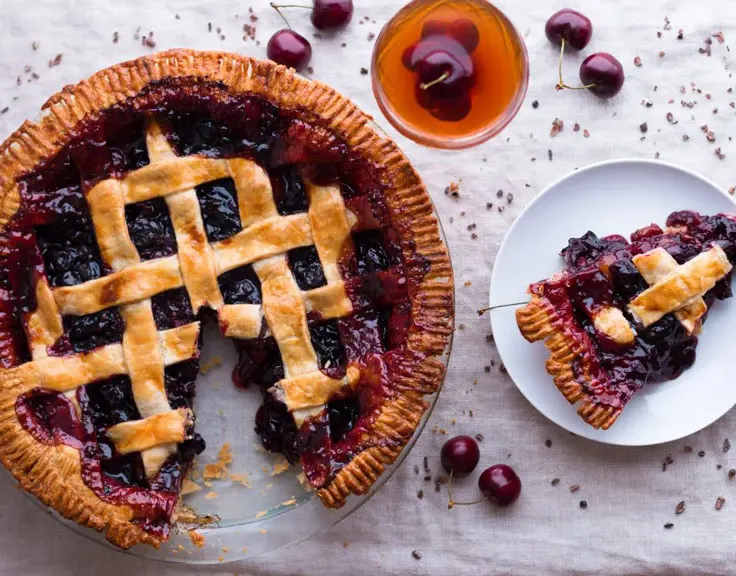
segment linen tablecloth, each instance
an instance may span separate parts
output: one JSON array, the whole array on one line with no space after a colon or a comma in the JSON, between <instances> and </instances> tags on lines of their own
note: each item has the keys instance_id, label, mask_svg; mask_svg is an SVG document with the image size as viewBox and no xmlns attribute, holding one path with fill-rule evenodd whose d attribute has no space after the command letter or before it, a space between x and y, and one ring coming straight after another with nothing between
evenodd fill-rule
<instances>
[{"instance_id":1,"label":"linen tablecloth","mask_svg":"<svg viewBox=\"0 0 736 576\"><path fill-rule=\"evenodd\" d=\"M725 188L736 185L736 149L729 136L736 132L730 40L736 32L736 4L722 0L576 0L570 4L592 18L595 36L586 52L609 51L619 58L626 69L627 81L619 97L603 102L586 93L555 92L557 50L544 38L544 20L562 5L556 0L497 1L526 39L531 61L531 85L521 112L499 138L464 153L424 149L395 134L381 116L361 67L370 68L372 37L402 4L401 0L355 0L356 13L348 30L315 40L306 10L289 10L290 24L313 40L313 76L337 88L374 116L396 138L423 177L436 204L448 238L456 275L457 331L445 386L429 424L403 466L374 498L336 527L303 543L244 563L194 569L152 562L110 551L68 530L31 503L5 475L0 475L0 574L176 574L188 571L279 575L410 574L583 574L592 573L711 574L735 571L736 481L728 479L728 470L736 465L736 450L724 452L724 440L734 433L734 411L701 433L668 445L637 449L606 446L571 436L535 411L500 368L487 319L475 312L486 304L494 258L503 235L523 207L548 184L573 169L592 162L619 157L660 158L701 172ZM0 134L4 139L64 84L74 83L105 66L157 50L178 47L224 50L264 57L268 36L283 24L265 0L232 1L0 0ZM439 449L450 434L483 434L482 462L508 462L524 481L521 499L508 510L485 505L446 509L446 492L423 480L422 460L426 455L433 477L440 473ZM250 6L258 16L256 40L242 40ZM566 55L566 76L575 82L582 54ZM562 132L553 137L549 133L555 117L565 122ZM450 182L459 182L459 199L444 194ZM457 491L475 496L474 481L467 481ZM676 503L685 500L686 512L675 516ZM720 512L713 506L719 496L727 500ZM706 131L715 133L715 142L708 142Z\"/></svg>"}]
</instances>

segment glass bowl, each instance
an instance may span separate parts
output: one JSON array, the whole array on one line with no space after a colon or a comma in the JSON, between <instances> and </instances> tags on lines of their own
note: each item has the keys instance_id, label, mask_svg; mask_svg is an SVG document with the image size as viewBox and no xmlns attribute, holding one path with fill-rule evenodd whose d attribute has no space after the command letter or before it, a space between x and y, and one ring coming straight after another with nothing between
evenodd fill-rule
<instances>
[{"instance_id":1,"label":"glass bowl","mask_svg":"<svg viewBox=\"0 0 736 576\"><path fill-rule=\"evenodd\" d=\"M476 146L499 134L517 114L526 95L529 77L529 60L524 40L506 16L497 8L485 0L414 0L401 9L384 27L377 38L373 51L371 74L373 92L380 109L389 121L401 134L425 146L448 149L463 149ZM503 107L494 115L469 114L467 118L458 123L442 122L419 110L419 106L414 100L414 88L407 84L407 73L401 65L401 56L408 43L417 40L423 23L431 19L446 20L449 16L471 19L480 29L481 42L472 56L477 69L482 71L489 59L503 63L508 74L513 76L514 89L504 94ZM476 87L471 90L474 108L482 107L494 80L487 67L485 72L476 76ZM412 99L413 106L407 103L407 98ZM485 43L483 37L494 39ZM477 55L482 50L483 59ZM411 119L408 111L413 108Z\"/></svg>"}]
</instances>

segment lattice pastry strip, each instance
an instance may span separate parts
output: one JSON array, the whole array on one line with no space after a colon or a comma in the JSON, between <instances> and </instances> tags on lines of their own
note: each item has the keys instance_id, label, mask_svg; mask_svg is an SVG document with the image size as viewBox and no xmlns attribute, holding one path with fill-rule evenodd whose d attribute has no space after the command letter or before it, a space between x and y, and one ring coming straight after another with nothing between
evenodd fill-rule
<instances>
[{"instance_id":1,"label":"lattice pastry strip","mask_svg":"<svg viewBox=\"0 0 736 576\"><path fill-rule=\"evenodd\" d=\"M649 326L667 314L695 303L722 278L731 271L732 267L723 249L717 244L668 273L629 303L628 309L643 326ZM656 270L655 261L666 262L666 258L660 252L647 259L639 259L642 266L651 270Z\"/></svg>"}]
</instances>

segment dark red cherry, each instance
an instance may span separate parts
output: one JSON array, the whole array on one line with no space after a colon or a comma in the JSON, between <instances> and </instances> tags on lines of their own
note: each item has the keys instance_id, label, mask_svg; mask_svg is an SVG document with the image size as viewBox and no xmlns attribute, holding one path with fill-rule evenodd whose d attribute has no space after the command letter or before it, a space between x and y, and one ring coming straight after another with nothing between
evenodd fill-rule
<instances>
[{"instance_id":1,"label":"dark red cherry","mask_svg":"<svg viewBox=\"0 0 736 576\"><path fill-rule=\"evenodd\" d=\"M422 39L440 36L452 37L456 40L466 49L468 53L472 53L478 45L480 39L480 35L477 27L470 19L462 18L451 22L436 20L429 20L424 23L421 35Z\"/></svg>"},{"instance_id":2,"label":"dark red cherry","mask_svg":"<svg viewBox=\"0 0 736 576\"><path fill-rule=\"evenodd\" d=\"M402 63L404 67L410 70L413 70L413 63L412 65L414 52L417 49L418 43L416 43L409 46L403 51L402 56Z\"/></svg>"},{"instance_id":3,"label":"dark red cherry","mask_svg":"<svg viewBox=\"0 0 736 576\"><path fill-rule=\"evenodd\" d=\"M425 90L433 97L445 99L456 99L469 92L472 87L474 79L474 71L472 61L468 58L468 62L463 63L447 50L437 49L427 54L417 65L415 69L417 73L421 89Z\"/></svg>"},{"instance_id":4,"label":"dark red cherry","mask_svg":"<svg viewBox=\"0 0 736 576\"><path fill-rule=\"evenodd\" d=\"M454 477L466 476L476 468L480 458L480 451L476 440L469 436L457 436L448 440L443 446L441 452L441 462L447 473L452 473Z\"/></svg>"},{"instance_id":5,"label":"dark red cherry","mask_svg":"<svg viewBox=\"0 0 736 576\"><path fill-rule=\"evenodd\" d=\"M557 45L561 45L563 38L566 44L577 50L582 50L589 42L591 38L593 29L591 20L579 12L571 9L562 9L551 16L546 22L545 31L547 37L549 41Z\"/></svg>"},{"instance_id":6,"label":"dark red cherry","mask_svg":"<svg viewBox=\"0 0 736 576\"><path fill-rule=\"evenodd\" d=\"M589 86L589 90L598 97L605 99L615 96L621 89L624 83L624 71L620 62L610 54L601 52L590 55L586 58L581 65L580 70L580 78L584 86Z\"/></svg>"},{"instance_id":7,"label":"dark red cherry","mask_svg":"<svg viewBox=\"0 0 736 576\"><path fill-rule=\"evenodd\" d=\"M314 26L319 29L325 29L341 27L349 23L353 14L353 0L314 0L314 3L311 15L311 20Z\"/></svg>"},{"instance_id":8,"label":"dark red cherry","mask_svg":"<svg viewBox=\"0 0 736 576\"><path fill-rule=\"evenodd\" d=\"M420 106L425 109L434 117L440 120L450 122L456 122L465 118L470 112L472 105L470 94L466 92L457 98L449 99L439 98L431 96L428 90L422 90L418 83L415 90L416 99Z\"/></svg>"},{"instance_id":9,"label":"dark red cherry","mask_svg":"<svg viewBox=\"0 0 736 576\"><path fill-rule=\"evenodd\" d=\"M481 492L490 500L500 506L508 506L517 500L521 491L521 481L515 472L510 466L503 464L499 464L490 467L483 471L478 480L478 486Z\"/></svg>"},{"instance_id":10,"label":"dark red cherry","mask_svg":"<svg viewBox=\"0 0 736 576\"><path fill-rule=\"evenodd\" d=\"M287 28L277 31L270 39L267 46L267 54L269 59L282 65L294 68L298 71L306 67L311 59L312 53L311 45L307 39L292 30Z\"/></svg>"}]
</instances>

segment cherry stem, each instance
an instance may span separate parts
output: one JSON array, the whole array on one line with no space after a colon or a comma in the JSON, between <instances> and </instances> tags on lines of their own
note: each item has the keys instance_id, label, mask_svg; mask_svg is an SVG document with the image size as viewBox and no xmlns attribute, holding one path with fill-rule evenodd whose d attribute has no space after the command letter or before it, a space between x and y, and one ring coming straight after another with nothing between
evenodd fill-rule
<instances>
[{"instance_id":1,"label":"cherry stem","mask_svg":"<svg viewBox=\"0 0 736 576\"><path fill-rule=\"evenodd\" d=\"M455 502L452 496L451 485L454 470L451 470L448 482L448 498L449 496L448 505L448 509L452 509L456 505L473 505L482 502L486 497L482 497L478 500L470 502Z\"/></svg>"},{"instance_id":2,"label":"cherry stem","mask_svg":"<svg viewBox=\"0 0 736 576\"><path fill-rule=\"evenodd\" d=\"M477 310L478 315L481 316L485 313L496 309L501 308L524 305L530 303L527 301L523 302L511 303L508 304L496 305L481 309Z\"/></svg>"},{"instance_id":3,"label":"cherry stem","mask_svg":"<svg viewBox=\"0 0 736 576\"><path fill-rule=\"evenodd\" d=\"M570 86L564 83L562 71L563 59L565 48L566 43L565 38L562 38L561 43L561 47L558 65L559 81L555 87L558 91L563 89L578 90L582 90L591 88L597 85L594 83L578 87Z\"/></svg>"},{"instance_id":4,"label":"cherry stem","mask_svg":"<svg viewBox=\"0 0 736 576\"><path fill-rule=\"evenodd\" d=\"M294 8L313 9L313 7L311 6L304 5L288 4L284 4L276 5L273 1L269 4L274 8L276 9L281 8Z\"/></svg>"},{"instance_id":5,"label":"cherry stem","mask_svg":"<svg viewBox=\"0 0 736 576\"><path fill-rule=\"evenodd\" d=\"M444 72L441 76L427 83L420 84L420 88L423 90L426 90L433 86L438 84L449 78L450 74L449 72Z\"/></svg>"},{"instance_id":6,"label":"cherry stem","mask_svg":"<svg viewBox=\"0 0 736 576\"><path fill-rule=\"evenodd\" d=\"M271 2L270 5L272 8L276 10L279 15L284 21L289 29L292 29L288 21L283 14L279 8L286 7L288 6L283 6L277 5L273 2Z\"/></svg>"}]
</instances>

